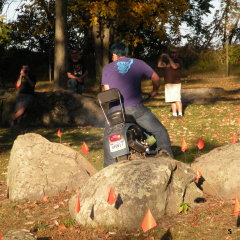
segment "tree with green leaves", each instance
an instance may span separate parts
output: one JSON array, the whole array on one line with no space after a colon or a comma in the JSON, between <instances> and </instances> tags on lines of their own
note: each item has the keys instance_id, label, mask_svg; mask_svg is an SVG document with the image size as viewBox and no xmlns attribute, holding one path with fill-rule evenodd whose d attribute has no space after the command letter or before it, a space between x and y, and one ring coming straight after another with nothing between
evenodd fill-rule
<instances>
[{"instance_id":1,"label":"tree with green leaves","mask_svg":"<svg viewBox=\"0 0 240 240\"><path fill-rule=\"evenodd\" d=\"M96 78L99 85L102 66L109 62L108 48L115 40L124 40L131 47L133 56L144 58L148 57L151 58L158 56L162 48L180 43L182 36L180 30L180 26L184 21L195 29L196 35L204 34L205 28L201 27L202 21L202 16L209 13L210 5L211 0L175 0L171 1L165 0L99 0L95 1L79 0L69 0L67 7L67 24L69 39L68 46L79 45L87 51L89 55L95 56ZM46 1L38 0L33 0L25 3L20 9L17 21L12 24L14 31L13 36L14 40L13 44L27 47L34 50L47 52L50 45L53 45L54 33L55 0L48 0L50 6L47 6Z\"/></svg>"}]
</instances>

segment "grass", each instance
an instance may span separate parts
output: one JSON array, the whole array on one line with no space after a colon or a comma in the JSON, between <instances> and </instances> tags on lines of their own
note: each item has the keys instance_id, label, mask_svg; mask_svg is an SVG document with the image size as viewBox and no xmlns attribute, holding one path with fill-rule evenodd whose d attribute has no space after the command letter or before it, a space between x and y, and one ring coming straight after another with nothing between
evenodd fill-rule
<instances>
[{"instance_id":1,"label":"grass","mask_svg":"<svg viewBox=\"0 0 240 240\"><path fill-rule=\"evenodd\" d=\"M52 142L59 142L60 140L57 136L57 128L0 128L0 233L4 234L8 231L14 228L23 228L35 231L39 239L120 239L139 239L160 240L173 239L178 240L207 239L211 240L228 239L240 239L240 230L236 225L237 220L233 215L233 206L231 202L226 202L207 196L207 203L202 203L196 208L186 214L178 214L174 216L161 218L158 223L158 227L144 234L140 231L131 233L121 232L116 229L110 230L98 228L84 228L76 224L70 217L68 210L68 200L72 194L71 192L65 192L61 193L57 196L49 198L47 202L37 201L23 201L15 203L9 202L6 197L6 172L12 146L18 135L29 132L32 132L40 134ZM217 147L231 143L233 133L237 133L240 138L240 77L218 78L201 78L201 76L194 76L194 77L183 79L183 88L212 87L220 87L225 89L228 93L224 99L220 99L211 104L197 105L184 105L184 118L180 120L170 120L171 113L169 105L164 102L163 92L154 99L149 100L146 104L167 128L171 139L174 155L177 160L188 163L193 162L196 157L208 152ZM61 142L65 145L69 146L77 151L81 151L82 142L85 141L89 148L89 154L84 156L99 170L102 168L103 158L102 140L103 134L103 129L89 126L87 127L67 127L61 128L62 136ZM39 83L37 90L42 91L51 88L49 83ZM198 150L197 143L200 137L204 140L205 145L202 150ZM143 85L143 92L151 92L150 84L147 80ZM181 152L181 140L184 139L188 145L186 152ZM55 208L56 204L60 207ZM95 93L86 93L89 95Z\"/></svg>"}]
</instances>

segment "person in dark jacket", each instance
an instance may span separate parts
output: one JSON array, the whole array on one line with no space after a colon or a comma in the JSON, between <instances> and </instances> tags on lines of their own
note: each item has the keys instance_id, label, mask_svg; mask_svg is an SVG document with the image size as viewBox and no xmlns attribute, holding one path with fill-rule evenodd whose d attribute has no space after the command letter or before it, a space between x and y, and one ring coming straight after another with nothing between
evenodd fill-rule
<instances>
[{"instance_id":1,"label":"person in dark jacket","mask_svg":"<svg viewBox=\"0 0 240 240\"><path fill-rule=\"evenodd\" d=\"M15 111L14 115L10 121L10 126L14 126L17 120L20 117L24 114L27 108L31 105L33 101L35 88L36 82L35 76L33 76L30 72L29 66L27 65L23 65L20 71L20 74L18 79L16 83L16 88L19 88L19 92L16 101Z\"/></svg>"}]
</instances>

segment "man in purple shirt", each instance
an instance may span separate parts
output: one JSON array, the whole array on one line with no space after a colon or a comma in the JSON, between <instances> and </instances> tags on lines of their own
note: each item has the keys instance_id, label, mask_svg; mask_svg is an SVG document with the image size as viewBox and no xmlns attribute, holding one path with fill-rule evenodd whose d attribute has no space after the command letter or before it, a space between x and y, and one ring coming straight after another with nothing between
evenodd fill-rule
<instances>
[{"instance_id":1,"label":"man in purple shirt","mask_svg":"<svg viewBox=\"0 0 240 240\"><path fill-rule=\"evenodd\" d=\"M142 103L141 83L142 79L151 78L153 87L151 94L151 97L155 97L160 86L159 76L151 67L141 60L127 57L128 53L128 48L123 42L117 42L111 46L112 62L103 68L102 79L103 90L107 90L113 88L117 88L120 92L123 98L123 103L126 115L132 115L140 126L155 136L157 143L157 148L162 149L160 153L165 153L173 158L169 136L167 130L151 111L146 107ZM116 162L110 155L107 137L108 126L106 125L104 135L104 167L105 167Z\"/></svg>"}]
</instances>

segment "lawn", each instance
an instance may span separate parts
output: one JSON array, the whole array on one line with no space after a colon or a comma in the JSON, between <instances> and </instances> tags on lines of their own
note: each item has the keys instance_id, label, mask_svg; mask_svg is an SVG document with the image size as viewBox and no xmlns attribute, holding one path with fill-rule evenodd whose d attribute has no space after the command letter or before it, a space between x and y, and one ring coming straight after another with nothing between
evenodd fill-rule
<instances>
[{"instance_id":1,"label":"lawn","mask_svg":"<svg viewBox=\"0 0 240 240\"><path fill-rule=\"evenodd\" d=\"M165 217L158 222L158 226L154 229L144 234L141 231L133 233L121 232L116 229L86 228L77 225L70 217L68 210L68 200L72 193L68 192L59 193L58 196L49 198L47 201L23 201L15 203L9 202L6 196L6 175L8 162L12 145L17 136L28 132L32 132L40 134L49 140L55 142L60 142L57 133L58 128L17 128L4 128L0 129L0 234L4 235L8 231L12 229L27 229L35 232L39 239L135 239L139 239L160 240L173 239L177 240L206 239L212 240L216 239L240 239L240 228L236 226L239 219L236 219L233 214L233 203L208 196L206 196L207 202L199 204L199 207L194 209L187 214L180 214L170 217ZM164 102L163 91L154 99L149 100L146 104L167 128L171 139L175 159L190 164L197 157L217 147L227 144L232 144L232 137L235 132L240 138L240 77L230 77L208 78L201 76L194 76L194 77L183 79L183 88L214 87L220 87L229 92L228 96L212 103L201 105L185 105L184 118L178 120L174 119L170 119L171 114L169 105ZM102 143L103 129L89 126L84 127L69 127L61 128L62 136L61 142L66 145L80 152L82 143L84 140L89 148L89 154L84 156L99 170L102 168L103 156ZM148 93L151 89L149 80L143 84L143 91ZM197 147L197 142L201 137L204 141L205 145L201 151ZM181 142L183 138L188 145L186 152L181 152ZM48 87L47 83L38 86L39 91Z\"/></svg>"}]
</instances>

